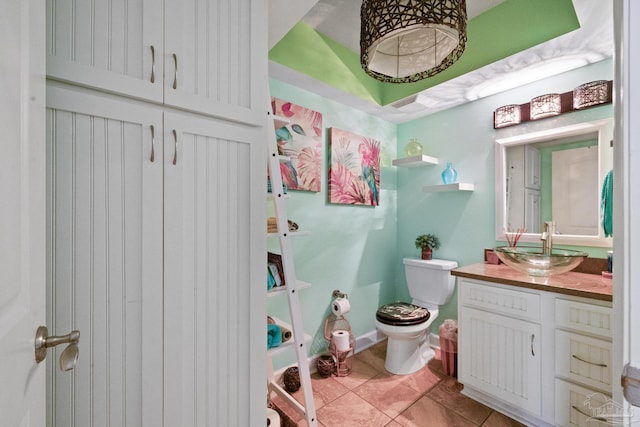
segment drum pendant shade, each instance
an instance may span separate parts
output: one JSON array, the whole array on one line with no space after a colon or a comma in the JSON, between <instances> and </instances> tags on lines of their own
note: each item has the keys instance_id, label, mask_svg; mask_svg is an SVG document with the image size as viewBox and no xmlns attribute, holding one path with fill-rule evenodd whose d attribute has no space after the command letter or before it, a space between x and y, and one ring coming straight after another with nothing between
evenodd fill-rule
<instances>
[{"instance_id":1,"label":"drum pendant shade","mask_svg":"<svg viewBox=\"0 0 640 427\"><path fill-rule=\"evenodd\" d=\"M459 59L466 46L466 0L363 0L361 8L361 33L360 42L362 67L369 75L384 82L399 83L415 82L434 75L446 69Z\"/></svg>"}]
</instances>

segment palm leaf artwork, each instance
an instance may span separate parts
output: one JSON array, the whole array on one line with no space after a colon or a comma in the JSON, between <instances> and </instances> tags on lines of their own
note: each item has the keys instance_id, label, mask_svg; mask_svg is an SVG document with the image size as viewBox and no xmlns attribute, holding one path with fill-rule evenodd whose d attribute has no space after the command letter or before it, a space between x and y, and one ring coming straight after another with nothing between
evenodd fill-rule
<instances>
[{"instance_id":1,"label":"palm leaf artwork","mask_svg":"<svg viewBox=\"0 0 640 427\"><path fill-rule=\"evenodd\" d=\"M353 204L379 206L380 182L380 142L373 139L357 135L350 132L332 128L330 132L331 152L331 165L329 173L329 202L340 204Z\"/></svg>"},{"instance_id":2,"label":"palm leaf artwork","mask_svg":"<svg viewBox=\"0 0 640 427\"><path fill-rule=\"evenodd\" d=\"M289 158L281 163L281 170L284 182L290 190L299 190L319 192L321 188L322 144L322 114L304 107L272 97L272 107L274 115L288 118L290 123L276 130L276 136L279 153Z\"/></svg>"}]
</instances>

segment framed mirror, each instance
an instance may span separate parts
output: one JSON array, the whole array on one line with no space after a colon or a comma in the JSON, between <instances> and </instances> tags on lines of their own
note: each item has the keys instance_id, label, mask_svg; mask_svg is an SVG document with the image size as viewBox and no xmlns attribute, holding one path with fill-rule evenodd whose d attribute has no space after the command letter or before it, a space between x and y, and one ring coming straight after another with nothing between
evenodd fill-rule
<instances>
[{"instance_id":1,"label":"framed mirror","mask_svg":"<svg viewBox=\"0 0 640 427\"><path fill-rule=\"evenodd\" d=\"M496 139L496 240L507 241L506 234L525 229L518 242L539 242L544 221L556 221L556 233L553 238L554 244L611 247L613 242L611 237L605 237L601 224L600 210L602 187L605 177L613 169L613 119L601 119Z\"/></svg>"}]
</instances>

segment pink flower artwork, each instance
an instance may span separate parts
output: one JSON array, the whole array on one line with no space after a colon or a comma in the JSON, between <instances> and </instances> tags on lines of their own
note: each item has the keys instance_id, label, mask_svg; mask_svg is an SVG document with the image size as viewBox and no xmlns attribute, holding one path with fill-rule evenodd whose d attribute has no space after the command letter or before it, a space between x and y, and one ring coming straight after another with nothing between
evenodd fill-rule
<instances>
[{"instance_id":1,"label":"pink flower artwork","mask_svg":"<svg viewBox=\"0 0 640 427\"><path fill-rule=\"evenodd\" d=\"M357 135L353 133L331 127L330 132L331 156L331 164L329 172L329 202L339 204L350 204L378 206L380 195L380 142L370 138Z\"/></svg>"},{"instance_id":2,"label":"pink flower artwork","mask_svg":"<svg viewBox=\"0 0 640 427\"><path fill-rule=\"evenodd\" d=\"M289 119L289 124L276 130L276 137L280 154L288 157L290 159L280 164L283 182L291 190L299 190L319 192L321 188L322 144L322 114L304 107L273 97L271 99L273 114Z\"/></svg>"}]
</instances>

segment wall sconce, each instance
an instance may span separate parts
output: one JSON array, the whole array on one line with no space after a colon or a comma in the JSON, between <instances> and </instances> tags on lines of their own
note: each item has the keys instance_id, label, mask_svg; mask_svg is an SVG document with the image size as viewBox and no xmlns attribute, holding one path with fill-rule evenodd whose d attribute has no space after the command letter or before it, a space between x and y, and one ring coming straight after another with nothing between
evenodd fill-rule
<instances>
[{"instance_id":1,"label":"wall sconce","mask_svg":"<svg viewBox=\"0 0 640 427\"><path fill-rule=\"evenodd\" d=\"M533 98L530 102L530 116L531 120L535 120L561 114L561 95L556 93L557 94L549 94L543 95Z\"/></svg>"},{"instance_id":2,"label":"wall sconce","mask_svg":"<svg viewBox=\"0 0 640 427\"><path fill-rule=\"evenodd\" d=\"M577 110L587 108L589 107L606 103L608 98L608 82L605 80L599 80L583 84L574 89L573 94L573 108Z\"/></svg>"},{"instance_id":3,"label":"wall sconce","mask_svg":"<svg viewBox=\"0 0 640 427\"><path fill-rule=\"evenodd\" d=\"M499 107L494 112L494 129L510 126L533 120L541 119L605 104L612 104L613 81L597 80L580 85L570 92L546 94L533 98L530 102L522 104L511 104Z\"/></svg>"},{"instance_id":4,"label":"wall sconce","mask_svg":"<svg viewBox=\"0 0 640 427\"><path fill-rule=\"evenodd\" d=\"M511 104L500 107L494 111L494 128L499 128L517 124L519 124L521 120L521 116L520 105L516 104Z\"/></svg>"}]
</instances>

